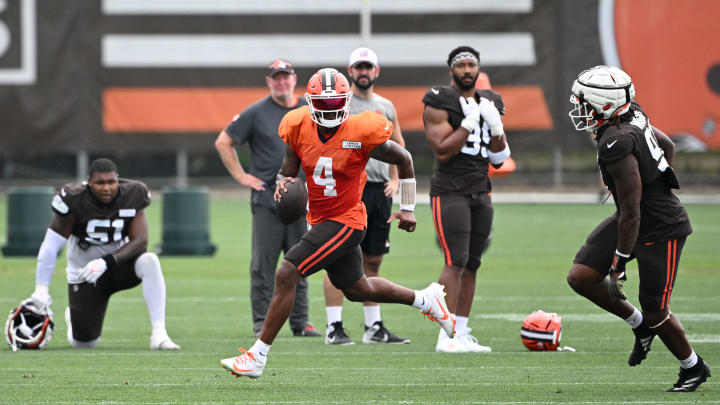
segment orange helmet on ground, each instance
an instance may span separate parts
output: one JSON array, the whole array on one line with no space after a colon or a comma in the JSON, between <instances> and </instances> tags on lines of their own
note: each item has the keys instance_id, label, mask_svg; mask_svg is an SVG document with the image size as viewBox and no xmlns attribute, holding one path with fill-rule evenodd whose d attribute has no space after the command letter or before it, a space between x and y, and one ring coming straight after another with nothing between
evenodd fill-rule
<instances>
[{"instance_id":1,"label":"orange helmet on ground","mask_svg":"<svg viewBox=\"0 0 720 405\"><path fill-rule=\"evenodd\" d=\"M306 89L305 96L309 106L312 120L319 125L329 128L335 127L343 123L349 117L349 103L352 96L349 83L345 76L334 68L324 68L315 73L310 79Z\"/></svg>"},{"instance_id":2,"label":"orange helmet on ground","mask_svg":"<svg viewBox=\"0 0 720 405\"><path fill-rule=\"evenodd\" d=\"M557 351L561 337L561 317L555 313L547 313L541 310L537 310L530 314L523 322L521 328L521 339L524 345L531 351Z\"/></svg>"}]
</instances>

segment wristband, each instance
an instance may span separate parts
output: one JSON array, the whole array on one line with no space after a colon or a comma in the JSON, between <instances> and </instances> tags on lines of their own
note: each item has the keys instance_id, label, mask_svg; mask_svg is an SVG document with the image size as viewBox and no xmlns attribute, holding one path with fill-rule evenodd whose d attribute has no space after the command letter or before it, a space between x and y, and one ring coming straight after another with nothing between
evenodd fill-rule
<instances>
[{"instance_id":1,"label":"wristband","mask_svg":"<svg viewBox=\"0 0 720 405\"><path fill-rule=\"evenodd\" d=\"M107 268L108 270L112 269L118 265L117 260L114 254L110 254L100 257L106 262Z\"/></svg>"},{"instance_id":2,"label":"wristband","mask_svg":"<svg viewBox=\"0 0 720 405\"><path fill-rule=\"evenodd\" d=\"M626 264L629 260L631 254L625 254L620 252L616 249L614 254L613 259L610 270L612 272L620 272L624 273Z\"/></svg>"},{"instance_id":3,"label":"wristband","mask_svg":"<svg viewBox=\"0 0 720 405\"><path fill-rule=\"evenodd\" d=\"M502 163L511 155L509 146L506 142L506 145L504 149L498 152L493 152L488 149L488 159L492 165L497 165Z\"/></svg>"},{"instance_id":4,"label":"wristband","mask_svg":"<svg viewBox=\"0 0 720 405\"><path fill-rule=\"evenodd\" d=\"M400 209L406 211L414 211L416 203L416 182L415 178L408 178L404 179L400 179Z\"/></svg>"}]
</instances>

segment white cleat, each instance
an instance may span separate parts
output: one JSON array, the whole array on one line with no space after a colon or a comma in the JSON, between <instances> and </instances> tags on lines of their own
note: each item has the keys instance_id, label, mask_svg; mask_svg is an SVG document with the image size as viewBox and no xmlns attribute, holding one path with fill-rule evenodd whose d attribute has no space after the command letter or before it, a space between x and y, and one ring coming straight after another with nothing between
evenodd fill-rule
<instances>
[{"instance_id":1,"label":"white cleat","mask_svg":"<svg viewBox=\"0 0 720 405\"><path fill-rule=\"evenodd\" d=\"M427 311L423 311L423 314L431 320L439 323L447 335L451 338L454 336L455 319L447 308L444 296L444 286L434 282L425 289L421 291L430 302Z\"/></svg>"},{"instance_id":2,"label":"white cleat","mask_svg":"<svg viewBox=\"0 0 720 405\"><path fill-rule=\"evenodd\" d=\"M439 339L437 343L435 348L436 352L449 353L467 353L471 351L456 337L454 338L445 338Z\"/></svg>"},{"instance_id":3,"label":"white cleat","mask_svg":"<svg viewBox=\"0 0 720 405\"><path fill-rule=\"evenodd\" d=\"M261 376L265 367L265 363L259 360L258 356L251 352L241 349L242 355L230 358L224 359L220 361L221 366L227 370L237 378L243 376L255 379Z\"/></svg>"},{"instance_id":4,"label":"white cleat","mask_svg":"<svg viewBox=\"0 0 720 405\"><path fill-rule=\"evenodd\" d=\"M150 340L150 350L179 350L180 346L173 342L167 334L152 334Z\"/></svg>"},{"instance_id":5,"label":"white cleat","mask_svg":"<svg viewBox=\"0 0 720 405\"><path fill-rule=\"evenodd\" d=\"M463 345L467 348L469 352L478 353L486 353L493 352L491 348L487 346L480 345L475 337L469 334L471 330L469 327L462 332L463 334L456 337L462 345Z\"/></svg>"}]
</instances>

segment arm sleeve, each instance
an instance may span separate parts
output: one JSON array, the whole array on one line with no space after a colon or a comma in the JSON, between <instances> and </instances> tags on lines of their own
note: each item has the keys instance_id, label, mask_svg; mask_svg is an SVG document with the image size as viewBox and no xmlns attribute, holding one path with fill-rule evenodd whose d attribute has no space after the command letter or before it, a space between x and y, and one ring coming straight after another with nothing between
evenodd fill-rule
<instances>
[{"instance_id":1,"label":"arm sleeve","mask_svg":"<svg viewBox=\"0 0 720 405\"><path fill-rule=\"evenodd\" d=\"M52 277L56 263L58 254L68 240L51 229L48 229L43 242L38 253L36 271L36 284L45 285L49 286L51 282Z\"/></svg>"}]
</instances>

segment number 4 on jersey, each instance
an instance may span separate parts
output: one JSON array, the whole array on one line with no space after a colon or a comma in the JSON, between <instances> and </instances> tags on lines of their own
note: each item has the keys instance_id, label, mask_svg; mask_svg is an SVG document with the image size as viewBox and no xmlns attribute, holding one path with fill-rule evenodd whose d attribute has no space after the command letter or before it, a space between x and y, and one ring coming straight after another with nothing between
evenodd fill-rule
<instances>
[{"instance_id":1,"label":"number 4 on jersey","mask_svg":"<svg viewBox=\"0 0 720 405\"><path fill-rule=\"evenodd\" d=\"M313 180L317 185L325 187L324 192L324 196L337 197L337 190L335 189L336 183L335 179L333 178L332 165L332 158L328 157L320 157L313 171Z\"/></svg>"}]
</instances>

